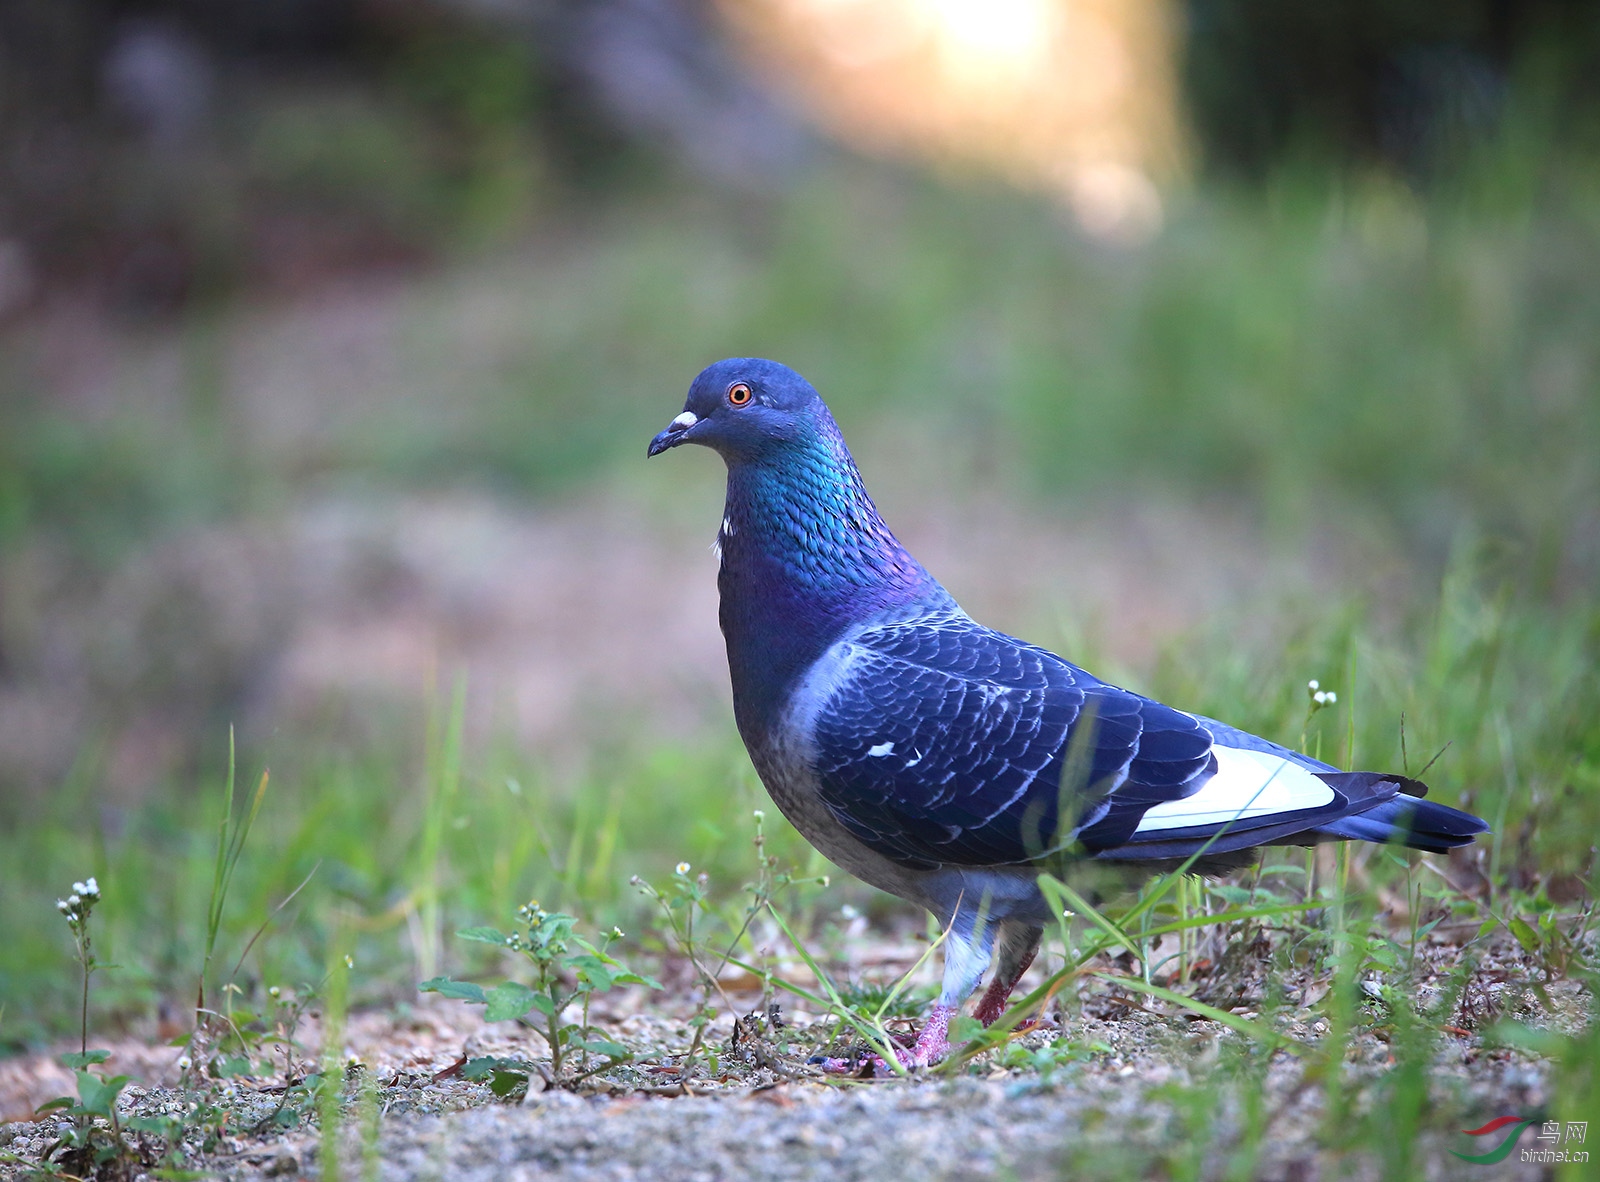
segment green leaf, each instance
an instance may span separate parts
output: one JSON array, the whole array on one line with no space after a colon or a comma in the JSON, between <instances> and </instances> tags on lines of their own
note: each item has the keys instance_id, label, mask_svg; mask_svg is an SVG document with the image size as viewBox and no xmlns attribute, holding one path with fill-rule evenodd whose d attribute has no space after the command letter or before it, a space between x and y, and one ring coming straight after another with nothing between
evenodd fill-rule
<instances>
[{"instance_id":1,"label":"green leaf","mask_svg":"<svg viewBox=\"0 0 1600 1182\"><path fill-rule=\"evenodd\" d=\"M86 1112L109 1118L117 1096L130 1077L122 1075L103 1080L86 1072L80 1071L76 1073L80 1105Z\"/></svg>"},{"instance_id":2,"label":"green leaf","mask_svg":"<svg viewBox=\"0 0 1600 1182\"><path fill-rule=\"evenodd\" d=\"M556 1016L557 1010L555 1002L547 993L534 993L531 1005L547 1018Z\"/></svg>"},{"instance_id":3,"label":"green leaf","mask_svg":"<svg viewBox=\"0 0 1600 1182\"><path fill-rule=\"evenodd\" d=\"M543 948L553 943L566 943L570 938L576 923L575 917L562 913L551 913L546 915L537 928L530 931L530 936L536 947Z\"/></svg>"},{"instance_id":4,"label":"green leaf","mask_svg":"<svg viewBox=\"0 0 1600 1182\"><path fill-rule=\"evenodd\" d=\"M965 1015L957 1015L951 1023L948 1033L950 1041L965 1043L982 1036L985 1029L982 1024L972 1017Z\"/></svg>"},{"instance_id":5,"label":"green leaf","mask_svg":"<svg viewBox=\"0 0 1600 1182\"><path fill-rule=\"evenodd\" d=\"M79 1053L71 1053L61 1056L61 1061L64 1066L74 1069L80 1069L107 1061L110 1055L109 1050L97 1049Z\"/></svg>"},{"instance_id":6,"label":"green leaf","mask_svg":"<svg viewBox=\"0 0 1600 1182\"><path fill-rule=\"evenodd\" d=\"M494 1056L484 1056L469 1060L462 1070L463 1077L475 1082L487 1079L489 1088L496 1096L504 1097L528 1081L532 1066L522 1061Z\"/></svg>"},{"instance_id":7,"label":"green leaf","mask_svg":"<svg viewBox=\"0 0 1600 1182\"><path fill-rule=\"evenodd\" d=\"M612 987L614 976L609 966L597 956L585 954L567 957L568 964L585 980L591 985L594 991L605 992Z\"/></svg>"},{"instance_id":8,"label":"green leaf","mask_svg":"<svg viewBox=\"0 0 1600 1182\"><path fill-rule=\"evenodd\" d=\"M632 1053L627 1048L617 1043L602 1037L590 1037L582 1039L574 1040L574 1045L581 1049L594 1053L604 1055L614 1060L621 1061L632 1058Z\"/></svg>"},{"instance_id":9,"label":"green leaf","mask_svg":"<svg viewBox=\"0 0 1600 1182\"><path fill-rule=\"evenodd\" d=\"M1539 935L1532 927L1519 917L1514 917L1509 920L1507 925L1510 931L1524 951L1531 953L1537 951L1541 943Z\"/></svg>"},{"instance_id":10,"label":"green leaf","mask_svg":"<svg viewBox=\"0 0 1600 1182\"><path fill-rule=\"evenodd\" d=\"M222 1058L213 1065L213 1072L216 1078L223 1079L251 1075L252 1065L247 1057L238 1055Z\"/></svg>"},{"instance_id":11,"label":"green leaf","mask_svg":"<svg viewBox=\"0 0 1600 1182\"><path fill-rule=\"evenodd\" d=\"M1258 892L1254 892L1247 888L1233 884L1223 883L1208 884L1205 888L1212 894L1222 899L1227 903L1234 906L1244 905L1250 903Z\"/></svg>"},{"instance_id":12,"label":"green leaf","mask_svg":"<svg viewBox=\"0 0 1600 1182\"><path fill-rule=\"evenodd\" d=\"M1399 966L1399 954L1396 948L1389 944L1373 942L1367 949L1369 959L1383 967L1393 970Z\"/></svg>"},{"instance_id":13,"label":"green leaf","mask_svg":"<svg viewBox=\"0 0 1600 1182\"><path fill-rule=\"evenodd\" d=\"M652 977L629 970L614 975L613 980L617 983L625 983L642 985L655 990L661 990L665 987Z\"/></svg>"},{"instance_id":14,"label":"green leaf","mask_svg":"<svg viewBox=\"0 0 1600 1182\"><path fill-rule=\"evenodd\" d=\"M35 1116L59 1109L72 1107L76 1102L68 1097L57 1097L41 1105L35 1109Z\"/></svg>"},{"instance_id":15,"label":"green leaf","mask_svg":"<svg viewBox=\"0 0 1600 1182\"><path fill-rule=\"evenodd\" d=\"M493 1022L519 1019L535 1005L536 993L526 986L518 982L507 981L496 987L487 994L486 1021Z\"/></svg>"},{"instance_id":16,"label":"green leaf","mask_svg":"<svg viewBox=\"0 0 1600 1182\"><path fill-rule=\"evenodd\" d=\"M176 1117L168 1116L140 1117L135 1116L123 1122L125 1127L134 1131L150 1133L173 1139L181 1132L182 1124Z\"/></svg>"},{"instance_id":17,"label":"green leaf","mask_svg":"<svg viewBox=\"0 0 1600 1182\"><path fill-rule=\"evenodd\" d=\"M512 1092L518 1087L526 1084L530 1078L528 1072L505 1070L496 1070L488 1082L491 1092L498 1097L503 1098Z\"/></svg>"},{"instance_id":18,"label":"green leaf","mask_svg":"<svg viewBox=\"0 0 1600 1182\"><path fill-rule=\"evenodd\" d=\"M423 992L437 992L444 996L476 1004L485 1004L486 996L481 986L468 982L459 982L446 977L435 977L420 983L418 989Z\"/></svg>"},{"instance_id":19,"label":"green leaf","mask_svg":"<svg viewBox=\"0 0 1600 1182\"><path fill-rule=\"evenodd\" d=\"M505 947L507 936L491 926L475 926L455 932L457 937L467 940Z\"/></svg>"}]
</instances>

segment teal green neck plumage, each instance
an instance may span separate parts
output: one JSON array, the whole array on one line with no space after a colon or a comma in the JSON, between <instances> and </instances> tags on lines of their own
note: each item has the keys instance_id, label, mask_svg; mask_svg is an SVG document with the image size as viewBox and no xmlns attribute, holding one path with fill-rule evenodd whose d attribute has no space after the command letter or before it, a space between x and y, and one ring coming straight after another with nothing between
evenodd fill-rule
<instances>
[{"instance_id":1,"label":"teal green neck plumage","mask_svg":"<svg viewBox=\"0 0 1600 1182\"><path fill-rule=\"evenodd\" d=\"M823 408L801 435L755 457L730 461L724 526L721 535L721 623L727 643L740 729L766 727L794 682L847 628L891 611L954 606L947 593L896 539L875 508L832 417Z\"/></svg>"}]
</instances>

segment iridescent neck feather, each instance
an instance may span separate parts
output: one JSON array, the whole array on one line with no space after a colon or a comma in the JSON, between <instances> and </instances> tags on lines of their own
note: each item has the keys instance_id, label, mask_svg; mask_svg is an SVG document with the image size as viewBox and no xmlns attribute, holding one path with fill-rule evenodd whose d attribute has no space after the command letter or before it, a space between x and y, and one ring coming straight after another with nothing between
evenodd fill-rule
<instances>
[{"instance_id":1,"label":"iridescent neck feather","mask_svg":"<svg viewBox=\"0 0 1600 1182\"><path fill-rule=\"evenodd\" d=\"M770 726L788 688L847 628L888 613L954 605L940 584L905 550L878 514L836 425L824 410L803 437L786 441L759 457L730 461L725 517L721 535L721 622L727 644L741 731Z\"/></svg>"}]
</instances>

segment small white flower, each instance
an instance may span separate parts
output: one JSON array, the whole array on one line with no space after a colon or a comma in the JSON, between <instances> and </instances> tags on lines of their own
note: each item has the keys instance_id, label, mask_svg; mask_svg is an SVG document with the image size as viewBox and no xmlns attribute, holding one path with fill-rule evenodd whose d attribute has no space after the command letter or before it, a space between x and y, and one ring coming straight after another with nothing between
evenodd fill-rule
<instances>
[{"instance_id":1,"label":"small white flower","mask_svg":"<svg viewBox=\"0 0 1600 1182\"><path fill-rule=\"evenodd\" d=\"M1334 705L1337 701L1337 694L1332 691L1328 691L1325 696L1327 705Z\"/></svg>"},{"instance_id":2,"label":"small white flower","mask_svg":"<svg viewBox=\"0 0 1600 1182\"><path fill-rule=\"evenodd\" d=\"M188 1071L192 1065L192 1059L187 1055L183 1055L177 1061L177 1065L180 1071Z\"/></svg>"},{"instance_id":3,"label":"small white flower","mask_svg":"<svg viewBox=\"0 0 1600 1182\"><path fill-rule=\"evenodd\" d=\"M754 819L758 821L764 820L765 814L763 810L759 809L755 809L752 814Z\"/></svg>"},{"instance_id":4,"label":"small white flower","mask_svg":"<svg viewBox=\"0 0 1600 1182\"><path fill-rule=\"evenodd\" d=\"M619 927L614 926L611 932L612 939L623 939L625 934Z\"/></svg>"},{"instance_id":5,"label":"small white flower","mask_svg":"<svg viewBox=\"0 0 1600 1182\"><path fill-rule=\"evenodd\" d=\"M344 962L347 970L353 970L355 963L352 956L347 953L344 957Z\"/></svg>"},{"instance_id":6,"label":"small white flower","mask_svg":"<svg viewBox=\"0 0 1600 1182\"><path fill-rule=\"evenodd\" d=\"M79 895L89 893L87 885L80 881L73 884L73 892Z\"/></svg>"},{"instance_id":7,"label":"small white flower","mask_svg":"<svg viewBox=\"0 0 1600 1182\"><path fill-rule=\"evenodd\" d=\"M75 893L70 895L67 902L75 910L82 901L79 894Z\"/></svg>"},{"instance_id":8,"label":"small white flower","mask_svg":"<svg viewBox=\"0 0 1600 1182\"><path fill-rule=\"evenodd\" d=\"M860 911L852 905L847 903L841 906L840 913L842 917L847 920L853 920L859 917Z\"/></svg>"},{"instance_id":9,"label":"small white flower","mask_svg":"<svg viewBox=\"0 0 1600 1182\"><path fill-rule=\"evenodd\" d=\"M1320 687L1318 679L1312 679L1308 681L1308 690L1313 691L1317 691Z\"/></svg>"},{"instance_id":10,"label":"small white flower","mask_svg":"<svg viewBox=\"0 0 1600 1182\"><path fill-rule=\"evenodd\" d=\"M675 872L679 875L687 875L691 868L690 863L684 861L677 864Z\"/></svg>"},{"instance_id":11,"label":"small white flower","mask_svg":"<svg viewBox=\"0 0 1600 1182\"><path fill-rule=\"evenodd\" d=\"M1313 700L1318 706L1326 704L1328 696L1325 692L1317 691L1313 696Z\"/></svg>"},{"instance_id":12,"label":"small white flower","mask_svg":"<svg viewBox=\"0 0 1600 1182\"><path fill-rule=\"evenodd\" d=\"M100 890L95 877L91 876L86 881L86 891L80 892L91 898L98 898L100 894Z\"/></svg>"},{"instance_id":13,"label":"small white flower","mask_svg":"<svg viewBox=\"0 0 1600 1182\"><path fill-rule=\"evenodd\" d=\"M72 907L66 899L58 899L57 903L57 907L60 912L65 915L69 915L72 911Z\"/></svg>"},{"instance_id":14,"label":"small white flower","mask_svg":"<svg viewBox=\"0 0 1600 1182\"><path fill-rule=\"evenodd\" d=\"M279 998L281 994L281 990L279 986L274 985L268 989L269 996L275 999Z\"/></svg>"}]
</instances>

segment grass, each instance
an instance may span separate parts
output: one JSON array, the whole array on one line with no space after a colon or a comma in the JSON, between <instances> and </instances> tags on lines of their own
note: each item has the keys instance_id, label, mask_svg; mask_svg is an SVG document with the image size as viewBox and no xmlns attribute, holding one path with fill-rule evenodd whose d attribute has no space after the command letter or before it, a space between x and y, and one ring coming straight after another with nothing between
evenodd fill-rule
<instances>
[{"instance_id":1,"label":"grass","mask_svg":"<svg viewBox=\"0 0 1600 1182\"><path fill-rule=\"evenodd\" d=\"M105 895L97 917L100 954L120 967L99 979L100 1022L129 1019L193 988L216 922L218 960L231 964L262 920L320 864L316 876L253 949L239 977L253 989L319 979L338 908L364 914L356 956L367 969L353 987L374 996L400 992L441 955L430 934L508 918L515 900L536 897L607 927L638 931L645 906L626 885L630 874L659 878L682 859L723 885L754 879L757 871L743 824L729 822L767 803L730 730L693 747L624 749L578 773L556 773L509 749L462 750L459 772L422 751L327 752L273 772L273 797L231 863L230 906L208 920L205 903L217 871L215 791L201 785L108 819L69 794L44 802L28 826L0 835L0 879L9 930L1 961L9 1038L20 1039L72 1027L77 1000L49 885L94 872ZM1412 771L1443 748L1429 774L1440 800L1464 803L1497 823L1483 869L1529 922L1590 874L1600 756L1592 720L1600 706L1593 613L1534 607L1482 594L1460 571L1448 577L1435 607L1392 635L1365 622L1356 607L1317 613L1284 640L1241 649L1227 620L1168 654L1140 688L1293 744L1303 727L1305 673L1340 686L1340 706L1317 713L1308 739L1342 762L1352 740L1356 765L1400 767L1402 716ZM816 874L828 869L784 823L768 834L772 854ZM833 895L865 901L862 889L840 886ZM440 782L462 781L444 804ZM1349 686L1335 679L1352 666L1358 675Z\"/></svg>"},{"instance_id":2,"label":"grass","mask_svg":"<svg viewBox=\"0 0 1600 1182\"><path fill-rule=\"evenodd\" d=\"M1421 196L1387 177L1283 174L1258 194L1204 188L1178 200L1168 232L1137 256L1111 256L1072 238L1049 211L1000 193L948 190L843 164L774 205L737 209L688 193L647 208L624 201L587 218L579 246L540 249L499 285L513 327L475 367L455 325L420 304L398 368L408 413L332 424L285 447L252 436L221 373L227 322L202 318L185 329L178 406L115 409L91 421L55 408L34 385L25 347L11 348L0 372L0 557L56 546L90 577L192 522L232 521L332 487L487 486L541 497L625 471L700 363L735 350L791 359L824 389L853 438L930 439L955 484L993 479L1047 511L1114 511L1121 497L1183 496L1264 521L1286 539L1345 525L1379 534L1427 574L1397 599L1343 587L1312 603L1253 602L1182 637L1128 678L1133 687L1348 765L1427 771L1439 797L1491 819L1480 916L1523 948L1532 979L1591 972L1583 938L1600 813L1600 602L1593 593L1600 445L1600 184L1584 158L1545 150L1521 121L1447 192ZM54 902L55 884L98 877L94 1030L136 1027L237 957L243 999L264 1010L270 986L336 988L336 1011L410 996L419 978L486 967L448 932L508 922L523 899L632 933L628 954L667 954L678 942L627 880L669 881L682 861L715 884L703 902L738 944L752 911L731 886L770 875L769 857L803 877L829 868L782 822L753 851L744 819L767 802L727 720L682 741L638 741L625 718L578 764L466 735L463 690L445 676L426 726L306 727L243 753L248 782L274 785L233 817L231 760L201 753L193 772L136 804L109 805L91 736L73 773L42 793L0 783L0 1045L21 1051L75 1028L81 998ZM1456 1115L1429 1087L1438 1026L1400 999L1419 928L1398 939L1358 909L1343 928L1296 927L1288 909L1274 972L1315 956L1330 972L1329 1031L1307 1076L1324 1098L1323 1147L1385 1146L1384 1176L1412 1177L1411 1135ZM1273 1014L1236 1027L1211 1076L1152 1093L1164 1124L1144 1159L1102 1163L1088 1141L1077 1169L1248 1178L1280 1115L1261 1106ZM1248 903L1184 891L1182 903L1148 893L1124 910L1069 900L1099 935L1060 933L1081 954L1053 980L1108 987L1103 951L1130 944L1142 972L1117 972L1119 989L1194 1010L1185 982L1157 984L1146 945L1162 931L1249 930ZM1510 1026L1499 1036L1552 1063L1562 1120L1592 1113L1600 1048L1592 1021L1586 1034ZM884 911L882 901L837 876L825 892L787 895L776 911L801 949L818 950L841 903ZM1467 906L1415 867L1371 849L1350 855L1356 889ZM881 1044L902 994L838 984L821 1000ZM993 1047L1044 1079L1100 1052L1068 1041L1053 1048ZM1390 1040L1393 1071L1345 1071L1344 1048L1377 1028ZM24 674L34 652L28 619L0 618L0 651ZM1338 706L1306 715L1309 678L1338 693Z\"/></svg>"},{"instance_id":3,"label":"grass","mask_svg":"<svg viewBox=\"0 0 1600 1182\"><path fill-rule=\"evenodd\" d=\"M1079 502L1158 488L1215 499L1293 532L1353 514L1440 566L1464 528L1509 547L1506 564L1541 591L1580 588L1596 568L1592 507L1600 498L1592 457L1600 451L1600 293L1590 279L1600 264L1600 184L1590 154L1550 146L1536 113L1523 113L1438 192L1422 195L1388 175L1285 169L1259 192L1211 186L1174 196L1168 232L1131 257L1079 242L1049 208L972 183L963 191L839 162L787 197L750 207L682 191L616 200L553 226L553 236L495 277L495 310L464 326L445 282L412 306L385 379L398 414L321 415L286 441L255 429L236 385L237 331L221 312L197 315L176 360L176 390L130 373L123 396L88 424L42 399L25 347L0 372L0 543L63 530L91 548L116 548L177 522L220 518L334 481L395 485L483 483L525 494L547 494L635 459L690 376L706 361L736 350L786 358L814 379L852 433L894 417L902 431L934 432L944 464L1011 474L1017 491Z\"/></svg>"}]
</instances>

